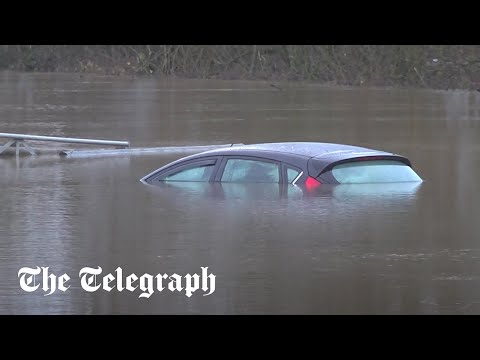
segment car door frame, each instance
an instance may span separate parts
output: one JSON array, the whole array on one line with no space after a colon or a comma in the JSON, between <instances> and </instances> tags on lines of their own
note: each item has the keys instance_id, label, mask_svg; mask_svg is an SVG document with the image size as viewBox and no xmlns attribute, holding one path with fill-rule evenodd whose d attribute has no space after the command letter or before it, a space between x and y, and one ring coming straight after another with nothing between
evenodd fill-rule
<instances>
[{"instance_id":1,"label":"car door frame","mask_svg":"<svg viewBox=\"0 0 480 360\"><path fill-rule=\"evenodd\" d=\"M161 170L156 174L153 175L149 181L151 183L161 183L166 182L162 180L158 180L159 177L167 176L172 173L175 173L183 169L187 169L199 163L200 167L202 163L206 165L213 162L214 166L211 176L207 182L213 182L220 166L221 165L223 156L207 156L209 157L197 158L178 163L167 168Z\"/></svg>"},{"instance_id":2,"label":"car door frame","mask_svg":"<svg viewBox=\"0 0 480 360\"><path fill-rule=\"evenodd\" d=\"M285 180L284 181L284 177L283 162L281 161L263 157L250 155L224 155L222 160L220 162L218 169L216 169L216 174L214 178L214 182L222 183L221 179L223 175L227 161L233 159L251 160L272 163L278 166L279 170L279 183L271 183L274 184L283 184Z\"/></svg>"}]
</instances>

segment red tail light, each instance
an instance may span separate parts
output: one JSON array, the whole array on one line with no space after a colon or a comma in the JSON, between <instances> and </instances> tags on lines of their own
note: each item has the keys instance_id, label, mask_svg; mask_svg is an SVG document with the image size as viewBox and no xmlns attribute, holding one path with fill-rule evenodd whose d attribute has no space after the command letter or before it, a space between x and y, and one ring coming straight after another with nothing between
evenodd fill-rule
<instances>
[{"instance_id":1,"label":"red tail light","mask_svg":"<svg viewBox=\"0 0 480 360\"><path fill-rule=\"evenodd\" d=\"M308 191L315 189L322 184L317 180L312 177L309 176L306 180L305 185Z\"/></svg>"}]
</instances>

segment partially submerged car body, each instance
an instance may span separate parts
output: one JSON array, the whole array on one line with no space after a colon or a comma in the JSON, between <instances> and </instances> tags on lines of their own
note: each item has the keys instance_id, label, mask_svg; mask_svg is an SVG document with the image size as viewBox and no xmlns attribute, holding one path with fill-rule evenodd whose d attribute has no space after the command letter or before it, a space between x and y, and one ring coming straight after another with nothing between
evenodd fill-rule
<instances>
[{"instance_id":1,"label":"partially submerged car body","mask_svg":"<svg viewBox=\"0 0 480 360\"><path fill-rule=\"evenodd\" d=\"M282 143L272 143L241 145L207 151L182 158L159 168L141 179L142 183L153 184L168 181L238 182L254 182L305 185L309 187L325 184L419 181L423 181L414 171L409 159L400 155L378 150L349 145L327 143L305 142L286 142Z\"/></svg>"}]
</instances>

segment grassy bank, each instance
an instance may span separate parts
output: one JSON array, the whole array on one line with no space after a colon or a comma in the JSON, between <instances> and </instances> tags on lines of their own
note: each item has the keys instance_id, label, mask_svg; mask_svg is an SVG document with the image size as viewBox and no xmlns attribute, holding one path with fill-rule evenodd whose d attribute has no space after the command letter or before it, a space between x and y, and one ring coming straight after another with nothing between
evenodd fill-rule
<instances>
[{"instance_id":1,"label":"grassy bank","mask_svg":"<svg viewBox=\"0 0 480 360\"><path fill-rule=\"evenodd\" d=\"M285 80L316 81L341 85L394 86L408 86L437 89L480 89L480 46L456 45L221 45L27 45L0 45L0 69L36 72L73 72L121 75L135 74L189 78Z\"/></svg>"}]
</instances>

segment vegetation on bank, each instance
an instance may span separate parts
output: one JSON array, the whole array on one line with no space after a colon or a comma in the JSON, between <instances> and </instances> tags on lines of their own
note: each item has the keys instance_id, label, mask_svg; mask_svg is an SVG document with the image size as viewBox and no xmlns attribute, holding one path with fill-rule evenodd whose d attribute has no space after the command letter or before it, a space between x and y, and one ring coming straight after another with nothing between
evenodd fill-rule
<instances>
[{"instance_id":1,"label":"vegetation on bank","mask_svg":"<svg viewBox=\"0 0 480 360\"><path fill-rule=\"evenodd\" d=\"M69 72L96 73L113 75L146 74L154 76L211 79L228 79L314 81L340 85L392 86L408 86L439 89L480 89L480 46L474 45L0 45L0 69L33 72Z\"/></svg>"}]
</instances>

